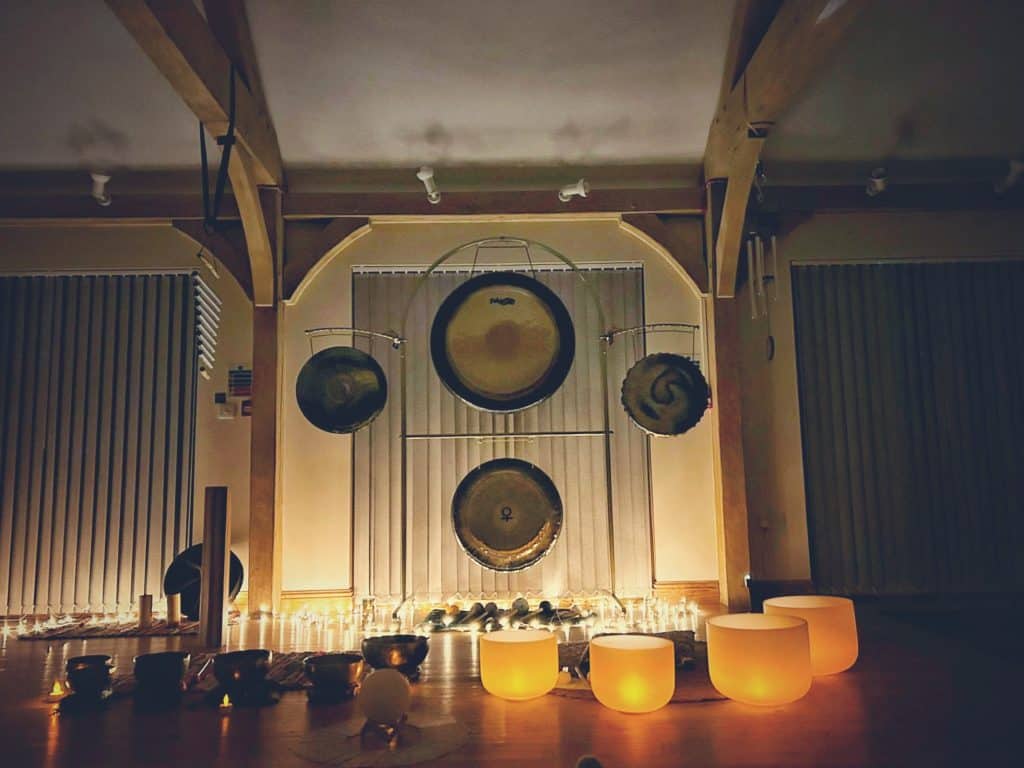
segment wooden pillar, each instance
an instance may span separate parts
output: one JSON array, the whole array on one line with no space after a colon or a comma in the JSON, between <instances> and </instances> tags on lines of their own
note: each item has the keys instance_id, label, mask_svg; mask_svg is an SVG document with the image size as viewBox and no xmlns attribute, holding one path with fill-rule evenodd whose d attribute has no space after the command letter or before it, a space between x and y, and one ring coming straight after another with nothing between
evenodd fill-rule
<instances>
[{"instance_id":1,"label":"wooden pillar","mask_svg":"<svg viewBox=\"0 0 1024 768\"><path fill-rule=\"evenodd\" d=\"M225 642L229 588L230 550L230 516L227 487L206 487L204 511L204 528L200 599L200 642L205 648L220 648Z\"/></svg>"},{"instance_id":2,"label":"wooden pillar","mask_svg":"<svg viewBox=\"0 0 1024 768\"><path fill-rule=\"evenodd\" d=\"M281 509L278 477L279 403L281 359L279 353L280 302L276 299L272 306L255 306L253 312L253 379L251 429L251 450L248 608L250 615L278 612L280 603L281 579ZM260 194L277 265L274 292L276 298L280 289L280 257L283 234L280 190L265 187Z\"/></svg>"},{"instance_id":3,"label":"wooden pillar","mask_svg":"<svg viewBox=\"0 0 1024 768\"><path fill-rule=\"evenodd\" d=\"M732 611L745 610L750 606L749 595L745 582L750 566L746 485L742 433L742 406L740 382L740 345L737 300L730 298L718 298L718 285L707 305L711 380L713 404L712 417L720 601ZM714 254L725 191L725 181L713 180L708 185L706 224L706 247L709 254ZM708 267L713 281L718 270L711 258Z\"/></svg>"}]
</instances>

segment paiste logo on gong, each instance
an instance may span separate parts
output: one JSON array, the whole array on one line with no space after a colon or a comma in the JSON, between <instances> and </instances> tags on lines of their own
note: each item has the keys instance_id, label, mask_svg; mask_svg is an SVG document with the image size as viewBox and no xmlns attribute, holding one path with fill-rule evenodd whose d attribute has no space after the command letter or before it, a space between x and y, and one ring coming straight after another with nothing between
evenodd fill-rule
<instances>
[{"instance_id":1,"label":"paiste logo on gong","mask_svg":"<svg viewBox=\"0 0 1024 768\"><path fill-rule=\"evenodd\" d=\"M507 306L516 304L516 299L512 297L492 297L489 301L490 304L496 304L502 306Z\"/></svg>"}]
</instances>

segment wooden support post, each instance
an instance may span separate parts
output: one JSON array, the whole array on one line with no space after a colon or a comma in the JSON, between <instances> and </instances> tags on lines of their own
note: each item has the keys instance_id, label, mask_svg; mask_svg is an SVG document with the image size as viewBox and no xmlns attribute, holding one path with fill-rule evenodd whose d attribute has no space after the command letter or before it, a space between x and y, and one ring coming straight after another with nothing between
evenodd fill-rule
<instances>
[{"instance_id":1,"label":"wooden support post","mask_svg":"<svg viewBox=\"0 0 1024 768\"><path fill-rule=\"evenodd\" d=\"M708 336L713 407L711 411L713 432L714 467L720 601L731 610L747 610L750 604L745 581L750 568L745 472L743 451L740 376L740 346L738 322L738 303L734 300L712 297L707 300L709 328ZM725 196L725 181L719 181L708 184L706 228L707 248L711 254L719 234L719 223ZM718 269L712 260L712 278Z\"/></svg>"},{"instance_id":2,"label":"wooden support post","mask_svg":"<svg viewBox=\"0 0 1024 768\"><path fill-rule=\"evenodd\" d=\"M218 648L224 644L225 638L229 590L230 544L230 516L227 487L220 486L205 488L204 527L200 605L200 642L203 647Z\"/></svg>"},{"instance_id":3,"label":"wooden support post","mask_svg":"<svg viewBox=\"0 0 1024 768\"><path fill-rule=\"evenodd\" d=\"M281 390L279 344L281 275L284 234L281 190L274 188L261 188L259 196L263 219L266 224L273 265L271 273L275 300L271 306L255 306L253 312L253 392L252 396L248 612L252 615L273 614L279 610L281 587L281 507L278 478L279 433L278 414L279 394Z\"/></svg>"}]
</instances>

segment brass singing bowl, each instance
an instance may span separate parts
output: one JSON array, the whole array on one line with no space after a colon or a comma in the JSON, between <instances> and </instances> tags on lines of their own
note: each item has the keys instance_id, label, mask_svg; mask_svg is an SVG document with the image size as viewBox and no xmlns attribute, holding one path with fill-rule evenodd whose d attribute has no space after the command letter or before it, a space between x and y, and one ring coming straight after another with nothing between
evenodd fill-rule
<instances>
[{"instance_id":1,"label":"brass singing bowl","mask_svg":"<svg viewBox=\"0 0 1024 768\"><path fill-rule=\"evenodd\" d=\"M213 675L221 685L234 698L236 694L249 692L264 682L269 671L272 655L271 650L259 649L251 649L217 654L214 658Z\"/></svg>"},{"instance_id":2,"label":"brass singing bowl","mask_svg":"<svg viewBox=\"0 0 1024 768\"><path fill-rule=\"evenodd\" d=\"M435 369L444 384L452 393L474 407L494 412L511 412L537 404L555 392L565 379L572 365L575 349L575 332L569 313L556 294L537 280L518 273L500 272L480 275L468 280L453 291L444 301L435 316L431 330L431 354Z\"/></svg>"},{"instance_id":3,"label":"brass singing bowl","mask_svg":"<svg viewBox=\"0 0 1024 768\"><path fill-rule=\"evenodd\" d=\"M707 382L696 363L683 356L669 353L654 353L646 356L633 365L622 384L621 401L627 413L634 423L649 434L661 436L673 436L685 433L699 422L709 405L710 389Z\"/></svg>"},{"instance_id":4,"label":"brass singing bowl","mask_svg":"<svg viewBox=\"0 0 1024 768\"><path fill-rule=\"evenodd\" d=\"M491 570L506 572L522 570L535 564L551 550L561 530L563 515L562 503L555 485L541 469L521 459L502 458L487 462L470 472L461 482L454 495L452 505L452 521L456 537L466 554L477 563Z\"/></svg>"},{"instance_id":5,"label":"brass singing bowl","mask_svg":"<svg viewBox=\"0 0 1024 768\"><path fill-rule=\"evenodd\" d=\"M352 690L359 682L365 668L365 663L362 655L354 652L337 652L309 656L304 659L304 671L316 688L329 689Z\"/></svg>"},{"instance_id":6,"label":"brass singing bowl","mask_svg":"<svg viewBox=\"0 0 1024 768\"><path fill-rule=\"evenodd\" d=\"M375 669L390 668L396 669L406 675L414 674L427 655L429 648L427 637L408 634L397 634L365 638L362 642L362 654L368 664Z\"/></svg>"}]
</instances>

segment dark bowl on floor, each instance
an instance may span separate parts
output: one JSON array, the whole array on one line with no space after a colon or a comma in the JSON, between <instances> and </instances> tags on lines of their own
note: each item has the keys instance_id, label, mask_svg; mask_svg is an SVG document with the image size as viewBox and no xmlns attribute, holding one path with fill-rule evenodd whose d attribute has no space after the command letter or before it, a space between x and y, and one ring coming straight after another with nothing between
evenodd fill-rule
<instances>
[{"instance_id":1,"label":"dark bowl on floor","mask_svg":"<svg viewBox=\"0 0 1024 768\"><path fill-rule=\"evenodd\" d=\"M112 670L111 657L107 655L88 655L69 658L66 664L67 679L74 693L84 697L98 697L110 689Z\"/></svg>"},{"instance_id":2,"label":"dark bowl on floor","mask_svg":"<svg viewBox=\"0 0 1024 768\"><path fill-rule=\"evenodd\" d=\"M272 656L271 651L263 649L254 649L216 654L214 661L214 676L232 699L253 694L261 690L265 684Z\"/></svg>"},{"instance_id":3,"label":"dark bowl on floor","mask_svg":"<svg viewBox=\"0 0 1024 768\"><path fill-rule=\"evenodd\" d=\"M363 655L352 652L339 652L319 654L307 657L304 661L304 671L311 681L318 687L345 686L353 686L358 683L362 675L365 665Z\"/></svg>"},{"instance_id":4,"label":"dark bowl on floor","mask_svg":"<svg viewBox=\"0 0 1024 768\"><path fill-rule=\"evenodd\" d=\"M139 655L134 658L134 672L139 694L153 696L169 696L181 693L184 687L183 681L191 660L190 653L182 651L169 651Z\"/></svg>"},{"instance_id":5,"label":"dark bowl on floor","mask_svg":"<svg viewBox=\"0 0 1024 768\"><path fill-rule=\"evenodd\" d=\"M426 657L429 649L427 637L408 634L399 634L365 638L362 642L362 652L365 659L374 669L391 668L396 669L409 677L415 677L418 673L418 667Z\"/></svg>"}]
</instances>

